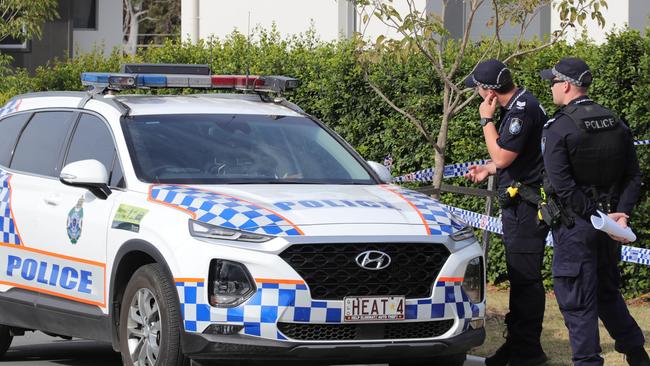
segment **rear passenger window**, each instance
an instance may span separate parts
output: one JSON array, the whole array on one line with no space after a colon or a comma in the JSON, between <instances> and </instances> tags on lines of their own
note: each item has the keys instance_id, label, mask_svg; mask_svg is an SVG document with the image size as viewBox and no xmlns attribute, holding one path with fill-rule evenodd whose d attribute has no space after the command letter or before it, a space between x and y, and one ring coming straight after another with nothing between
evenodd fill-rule
<instances>
[{"instance_id":1,"label":"rear passenger window","mask_svg":"<svg viewBox=\"0 0 650 366\"><path fill-rule=\"evenodd\" d=\"M53 177L57 176L57 167L62 150L72 122L71 117L73 112L58 112L41 112L34 115L21 135L11 163L11 168L16 170Z\"/></svg>"},{"instance_id":2,"label":"rear passenger window","mask_svg":"<svg viewBox=\"0 0 650 366\"><path fill-rule=\"evenodd\" d=\"M20 132L31 115L32 114L26 113L8 117L0 121L0 166L8 167L11 160L11 156Z\"/></svg>"}]
</instances>

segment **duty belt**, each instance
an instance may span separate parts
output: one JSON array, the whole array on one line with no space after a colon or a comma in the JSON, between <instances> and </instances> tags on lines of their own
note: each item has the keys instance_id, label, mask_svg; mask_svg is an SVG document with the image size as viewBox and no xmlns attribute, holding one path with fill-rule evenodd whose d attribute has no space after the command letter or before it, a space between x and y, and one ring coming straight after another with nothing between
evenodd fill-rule
<instances>
[{"instance_id":1,"label":"duty belt","mask_svg":"<svg viewBox=\"0 0 650 366\"><path fill-rule=\"evenodd\" d=\"M515 205L522 201L528 202L538 207L542 199L542 192L540 186L527 185L520 182L515 181L508 187L499 189L497 193L500 205L503 208Z\"/></svg>"}]
</instances>

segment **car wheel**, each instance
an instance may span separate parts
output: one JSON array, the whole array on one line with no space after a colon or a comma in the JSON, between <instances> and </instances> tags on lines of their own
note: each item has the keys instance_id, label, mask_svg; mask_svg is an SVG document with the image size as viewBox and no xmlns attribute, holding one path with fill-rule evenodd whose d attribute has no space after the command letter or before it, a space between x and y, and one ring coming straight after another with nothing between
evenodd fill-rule
<instances>
[{"instance_id":1,"label":"car wheel","mask_svg":"<svg viewBox=\"0 0 650 366\"><path fill-rule=\"evenodd\" d=\"M0 358L4 355L9 348L11 344L13 337L10 332L10 328L9 327L4 325L0 325Z\"/></svg>"},{"instance_id":2,"label":"car wheel","mask_svg":"<svg viewBox=\"0 0 650 366\"><path fill-rule=\"evenodd\" d=\"M121 307L119 331L120 349L124 366L152 366L159 365L182 366L188 362L183 355L180 344L179 309L172 284L164 273L160 264L149 264L138 269L131 278L126 288Z\"/></svg>"},{"instance_id":3,"label":"car wheel","mask_svg":"<svg viewBox=\"0 0 650 366\"><path fill-rule=\"evenodd\" d=\"M444 356L432 358L421 359L408 361L404 361L390 362L388 366L432 366L436 365L455 366L463 366L465 362L466 358L466 354L458 354L456 355Z\"/></svg>"}]
</instances>

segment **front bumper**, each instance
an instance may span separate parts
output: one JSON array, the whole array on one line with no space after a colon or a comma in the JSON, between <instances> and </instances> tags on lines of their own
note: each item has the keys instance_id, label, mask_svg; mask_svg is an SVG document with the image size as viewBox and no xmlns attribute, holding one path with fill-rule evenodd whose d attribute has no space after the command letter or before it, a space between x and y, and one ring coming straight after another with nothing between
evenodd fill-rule
<instances>
[{"instance_id":1,"label":"front bumper","mask_svg":"<svg viewBox=\"0 0 650 366\"><path fill-rule=\"evenodd\" d=\"M213 335L193 333L184 333L182 339L183 352L192 359L200 360L221 359L276 360L304 360L323 361L328 364L334 361L377 362L385 362L397 359L420 359L448 355L465 353L472 348L480 346L484 342L485 336L484 328L470 329L454 337L436 340L418 341L392 341L365 343L297 343L271 340L262 338L243 335Z\"/></svg>"}]
</instances>

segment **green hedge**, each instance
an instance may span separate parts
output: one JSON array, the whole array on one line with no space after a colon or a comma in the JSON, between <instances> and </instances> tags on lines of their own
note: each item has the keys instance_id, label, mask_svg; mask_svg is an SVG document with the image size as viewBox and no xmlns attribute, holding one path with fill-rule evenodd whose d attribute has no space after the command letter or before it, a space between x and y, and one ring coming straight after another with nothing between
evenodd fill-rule
<instances>
[{"instance_id":1,"label":"green hedge","mask_svg":"<svg viewBox=\"0 0 650 366\"><path fill-rule=\"evenodd\" d=\"M329 43L321 42L311 33L283 40L276 33L261 31L250 45L242 34L235 33L223 40L212 40L193 45L170 42L159 48L150 48L128 61L118 52L106 58L95 54L54 62L46 68L39 68L31 78L25 71L18 70L4 75L0 90L0 103L14 95L29 91L54 90L82 90L78 76L83 71L118 71L120 63L127 61L179 63L206 63L211 65L214 73L222 73L283 74L301 78L302 86L288 98L333 128L353 145L366 159L380 161L389 153L394 157L394 174L398 175L434 166L432 149L414 127L379 98L365 83L354 41ZM650 139L650 114L648 104L650 94L650 36L642 36L633 30L610 35L606 44L598 46L584 41L575 45L557 44L529 57L515 61L510 65L518 85L526 87L535 94L550 113L554 112L549 87L539 77L539 70L550 67L563 56L573 55L585 58L592 68L595 78L591 93L592 98L616 111L629 123L637 139ZM405 59L386 55L369 69L370 78L382 88L390 98L426 123L435 131L441 111L441 83L426 60L417 53ZM481 131L477 126L478 100L451 121L447 154L447 163L471 161L487 157ZM640 238L636 245L650 247L650 200L647 189L650 178L650 147L639 147L638 152L644 177L642 195L631 222ZM629 297L650 292L650 266L622 263L625 295ZM497 283L506 279L503 246L498 236L492 234L489 255L489 281ZM442 199L447 203L478 212L483 211L484 199L445 194ZM467 51L468 62L462 71L467 73L486 45L480 42ZM552 253L549 248L545 268L546 285L551 288L550 265ZM448 182L459 185L472 186L468 181L458 178ZM453 57L455 52L453 44L445 57ZM154 91L164 93L179 91Z\"/></svg>"}]
</instances>

